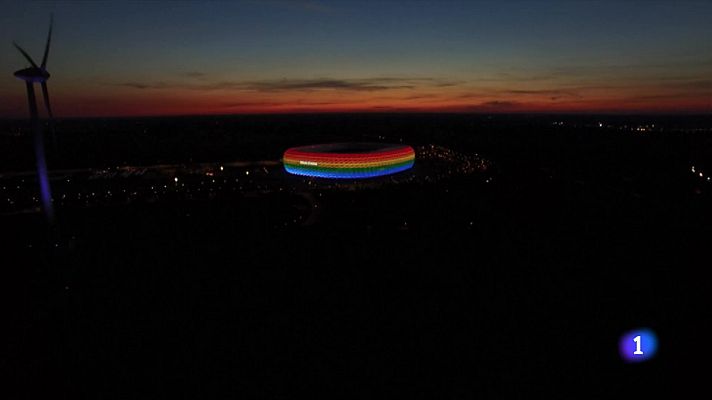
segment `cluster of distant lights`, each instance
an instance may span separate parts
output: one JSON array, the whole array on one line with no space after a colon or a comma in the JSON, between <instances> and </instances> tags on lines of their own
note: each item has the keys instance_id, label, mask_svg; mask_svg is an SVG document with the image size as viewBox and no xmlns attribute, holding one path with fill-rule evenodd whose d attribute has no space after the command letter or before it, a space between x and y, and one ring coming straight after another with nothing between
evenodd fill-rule
<instances>
[{"instance_id":1,"label":"cluster of distant lights","mask_svg":"<svg viewBox=\"0 0 712 400\"><path fill-rule=\"evenodd\" d=\"M610 124L600 121L593 124L584 124L583 127L593 127L609 129L613 129L632 132L642 133L658 131L663 131L664 129L658 126L657 129L655 124L631 125L626 124L622 125L618 125ZM551 125L562 127L568 125L572 127L579 127L579 124L575 123L567 123L563 121L554 121Z\"/></svg>"},{"instance_id":2,"label":"cluster of distant lights","mask_svg":"<svg viewBox=\"0 0 712 400\"><path fill-rule=\"evenodd\" d=\"M339 190L372 189L391 184L425 184L454 176L485 172L489 166L489 161L476 155L460 153L441 146L429 145L418 147L417 152L423 163L417 174L394 174L385 179L368 179L352 180L334 179L324 180L305 175L301 181L285 180L279 162L235 163L191 167L171 166L148 167L142 166L120 166L74 173L53 179L53 202L61 207L89 207L112 203L125 204L146 201L159 201L165 196L178 195L188 200L219 195L237 195L246 193L293 192L314 191L318 197L325 190ZM5 177L0 178L0 214L11 214L38 211L40 203L34 177ZM486 182L490 183L491 177L485 176Z\"/></svg>"},{"instance_id":3,"label":"cluster of distant lights","mask_svg":"<svg viewBox=\"0 0 712 400\"><path fill-rule=\"evenodd\" d=\"M157 199L169 193L181 193L190 197L203 194L210 195L217 192L225 192L264 191L270 189L282 191L282 187L270 188L250 180L250 170L239 171L237 175L244 175L245 179L233 175L220 177L215 169L194 173L177 175L161 173L155 177L145 178L141 169L136 169L137 175L129 174L125 176L122 174L116 175L110 170L98 170L92 175L83 178L67 177L52 181L56 190L51 202L63 205L74 205L87 206L100 204L107 201L131 202L142 199ZM18 179L17 184L1 186L2 192L11 191L6 198L6 205L12 207L4 211L27 209L39 206L39 199L36 193L34 180ZM141 177L140 182L120 179L134 176ZM72 190L72 186L83 181L80 190ZM225 171L224 167L220 166L218 171ZM108 183L107 179L117 183ZM113 180L118 175L118 180Z\"/></svg>"},{"instance_id":4,"label":"cluster of distant lights","mask_svg":"<svg viewBox=\"0 0 712 400\"><path fill-rule=\"evenodd\" d=\"M706 178L706 181L711 181L712 179L710 176L705 177L704 171L696 169L695 165L691 167L691 172L696 175L700 178Z\"/></svg>"},{"instance_id":5,"label":"cluster of distant lights","mask_svg":"<svg viewBox=\"0 0 712 400\"><path fill-rule=\"evenodd\" d=\"M693 127L679 126L668 124L661 125L653 123L634 124L626 123L613 123L601 121L583 123L572 121L554 121L550 124L555 127L582 128L596 128L610 130L614 130L636 134L663 133L661 132L690 133L712 133L712 128L708 127Z\"/></svg>"}]
</instances>

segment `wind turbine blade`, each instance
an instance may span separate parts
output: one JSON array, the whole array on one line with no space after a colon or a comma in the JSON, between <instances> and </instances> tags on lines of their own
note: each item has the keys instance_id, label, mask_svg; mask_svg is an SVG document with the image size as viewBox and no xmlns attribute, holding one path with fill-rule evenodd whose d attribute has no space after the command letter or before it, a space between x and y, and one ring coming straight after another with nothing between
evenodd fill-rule
<instances>
[{"instance_id":1,"label":"wind turbine blade","mask_svg":"<svg viewBox=\"0 0 712 400\"><path fill-rule=\"evenodd\" d=\"M27 59L33 67L38 68L37 65L32 59L27 52L23 49L15 42L13 42L13 44L17 49L17 50L21 52L23 56Z\"/></svg>"},{"instance_id":2,"label":"wind turbine blade","mask_svg":"<svg viewBox=\"0 0 712 400\"><path fill-rule=\"evenodd\" d=\"M46 108L48 113L49 118L53 118L52 110L51 109L50 102L47 85L46 81L42 81L41 84L43 94L44 102Z\"/></svg>"},{"instance_id":3,"label":"wind turbine blade","mask_svg":"<svg viewBox=\"0 0 712 400\"><path fill-rule=\"evenodd\" d=\"M50 47L52 33L53 23L53 15L51 14L49 31L48 35L45 49L44 54L42 61L41 68L44 70L46 66Z\"/></svg>"}]
</instances>

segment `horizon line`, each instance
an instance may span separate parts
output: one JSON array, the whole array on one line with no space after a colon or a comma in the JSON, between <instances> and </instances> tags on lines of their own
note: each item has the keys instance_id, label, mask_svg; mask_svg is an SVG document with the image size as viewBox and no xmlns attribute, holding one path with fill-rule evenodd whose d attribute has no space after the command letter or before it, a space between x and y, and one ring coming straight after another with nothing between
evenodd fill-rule
<instances>
[{"instance_id":1,"label":"horizon line","mask_svg":"<svg viewBox=\"0 0 712 400\"><path fill-rule=\"evenodd\" d=\"M191 114L163 114L96 116L71 116L63 117L54 115L53 120L85 119L122 119L145 118L180 118L203 117L269 116L298 116L321 115L451 115L494 116L614 116L618 117L651 116L705 117L712 117L712 110L706 112L694 111L619 111L555 111L551 112L541 111L517 111L503 112L465 111L410 111L406 110L402 111L393 110L389 111L367 111L360 110L356 111L304 111L282 112L258 112L236 113L213 113ZM21 117L0 117L2 121L27 120L28 116ZM48 118L41 118L42 121Z\"/></svg>"}]
</instances>

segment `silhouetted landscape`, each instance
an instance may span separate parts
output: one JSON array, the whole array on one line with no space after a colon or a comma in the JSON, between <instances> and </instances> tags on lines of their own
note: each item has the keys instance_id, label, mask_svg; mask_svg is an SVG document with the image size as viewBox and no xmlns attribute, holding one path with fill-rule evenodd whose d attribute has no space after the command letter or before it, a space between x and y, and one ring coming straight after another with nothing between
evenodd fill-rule
<instances>
[{"instance_id":1,"label":"silhouetted landscape","mask_svg":"<svg viewBox=\"0 0 712 400\"><path fill-rule=\"evenodd\" d=\"M500 115L431 114L315 114L297 115L55 120L56 147L46 146L58 222L49 229L40 212L27 121L7 119L0 124L3 241L7 260L22 260L23 268L4 268L6 317L5 375L31 397L60 391L67 397L171 397L214 398L226 395L273 398L351 393L355 397L391 396L459 398L475 393L483 395L569 393L598 398L612 393L677 393L676 376L696 377L691 361L705 358L697 338L706 332L710 295L706 272L711 233L712 119L708 116ZM416 149L416 167L392 176L341 183L286 174L279 163L284 149L301 144L357 141L408 143ZM638 326L652 327L666 344L652 363L634 366L621 363L615 345L623 330Z\"/></svg>"}]
</instances>

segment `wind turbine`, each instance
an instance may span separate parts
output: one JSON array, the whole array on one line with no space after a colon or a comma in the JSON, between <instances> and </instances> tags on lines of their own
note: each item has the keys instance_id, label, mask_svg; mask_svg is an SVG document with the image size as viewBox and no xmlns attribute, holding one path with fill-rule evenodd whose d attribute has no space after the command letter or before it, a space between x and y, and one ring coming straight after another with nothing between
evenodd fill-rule
<instances>
[{"instance_id":1,"label":"wind turbine","mask_svg":"<svg viewBox=\"0 0 712 400\"><path fill-rule=\"evenodd\" d=\"M13 76L26 82L26 86L32 127L34 132L34 143L37 166L38 178L40 186L40 196L45 214L50 223L53 223L54 216L51 198L51 192L48 175L45 155L44 138L42 130L39 121L34 87L34 83L40 83L41 85L44 102L46 108L50 119L53 117L51 109L47 85L47 81L50 76L46 69L52 34L53 19L51 16L49 30L43 58L39 67L25 50L20 47L16 42L12 42L14 46L25 58L32 66L30 67L16 71Z\"/></svg>"}]
</instances>

